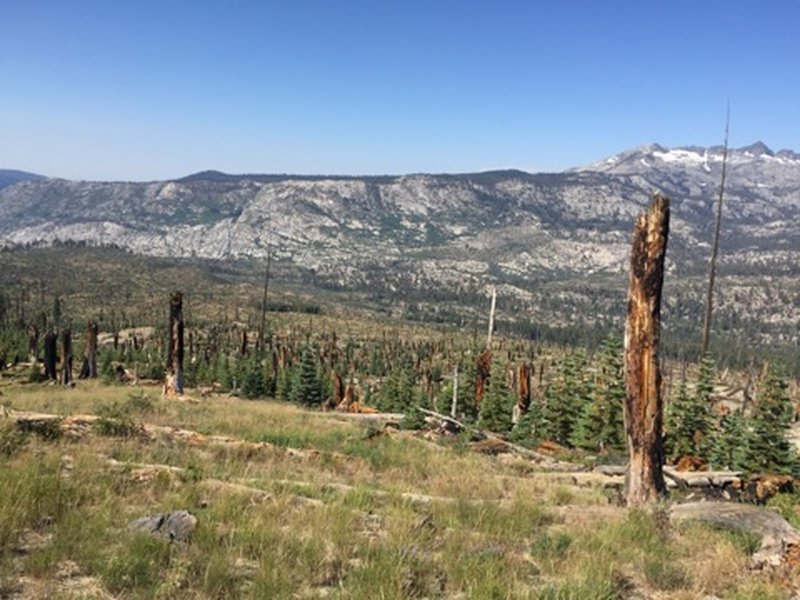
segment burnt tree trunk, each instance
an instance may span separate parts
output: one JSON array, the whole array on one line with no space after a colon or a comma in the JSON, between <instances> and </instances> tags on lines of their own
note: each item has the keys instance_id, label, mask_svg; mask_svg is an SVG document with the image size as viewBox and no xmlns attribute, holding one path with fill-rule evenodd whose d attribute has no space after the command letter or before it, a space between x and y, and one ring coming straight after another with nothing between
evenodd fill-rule
<instances>
[{"instance_id":1,"label":"burnt tree trunk","mask_svg":"<svg viewBox=\"0 0 800 600\"><path fill-rule=\"evenodd\" d=\"M183 374L184 344L184 327L182 307L182 292L174 292L171 296L170 302L169 325L169 339L164 393L182 395L184 391Z\"/></svg>"},{"instance_id":2,"label":"burnt tree trunk","mask_svg":"<svg viewBox=\"0 0 800 600\"><path fill-rule=\"evenodd\" d=\"M513 421L516 425L522 417L528 412L531 400L530 382L531 376L531 366L527 363L523 363L518 367L517 392L517 402L514 411Z\"/></svg>"},{"instance_id":3,"label":"burnt tree trunk","mask_svg":"<svg viewBox=\"0 0 800 600\"><path fill-rule=\"evenodd\" d=\"M53 380L54 381L58 379L56 363L57 365L57 334L51 330L45 334L44 341L44 361L45 377L49 380Z\"/></svg>"},{"instance_id":4,"label":"burnt tree trunk","mask_svg":"<svg viewBox=\"0 0 800 600\"><path fill-rule=\"evenodd\" d=\"M240 353L241 357L247 357L248 353L248 337L247 330L243 328L240 349Z\"/></svg>"},{"instance_id":5,"label":"burnt tree trunk","mask_svg":"<svg viewBox=\"0 0 800 600\"><path fill-rule=\"evenodd\" d=\"M476 376L475 397L474 401L476 407L480 407L483 398L486 390L491 369L492 355L491 351L487 350L478 356L476 363Z\"/></svg>"},{"instance_id":6,"label":"burnt tree trunk","mask_svg":"<svg viewBox=\"0 0 800 600\"><path fill-rule=\"evenodd\" d=\"M61 334L61 372L60 381L62 385L69 386L72 382L72 361L71 338L71 331L68 329L64 329Z\"/></svg>"},{"instance_id":7,"label":"burnt tree trunk","mask_svg":"<svg viewBox=\"0 0 800 600\"><path fill-rule=\"evenodd\" d=\"M39 329L36 324L31 324L29 331L29 359L34 365L38 360L38 351Z\"/></svg>"},{"instance_id":8,"label":"burnt tree trunk","mask_svg":"<svg viewBox=\"0 0 800 600\"><path fill-rule=\"evenodd\" d=\"M335 407L339 406L344 399L345 391L345 387L341 376L334 371L332 377L333 381L333 406Z\"/></svg>"},{"instance_id":9,"label":"burnt tree trunk","mask_svg":"<svg viewBox=\"0 0 800 600\"><path fill-rule=\"evenodd\" d=\"M86 345L84 355L84 360L80 375L80 379L92 378L97 378L97 348L98 326L96 322L89 322L87 326L86 335Z\"/></svg>"},{"instance_id":10,"label":"burnt tree trunk","mask_svg":"<svg viewBox=\"0 0 800 600\"><path fill-rule=\"evenodd\" d=\"M626 479L626 500L629 505L639 505L655 501L667 495L663 472L664 451L663 446L663 404L659 358L660 315L665 255L669 229L669 200L657 193L649 211L639 216L635 225L633 237L625 341L625 367L626 395L624 408L625 424L629 461Z\"/></svg>"}]
</instances>

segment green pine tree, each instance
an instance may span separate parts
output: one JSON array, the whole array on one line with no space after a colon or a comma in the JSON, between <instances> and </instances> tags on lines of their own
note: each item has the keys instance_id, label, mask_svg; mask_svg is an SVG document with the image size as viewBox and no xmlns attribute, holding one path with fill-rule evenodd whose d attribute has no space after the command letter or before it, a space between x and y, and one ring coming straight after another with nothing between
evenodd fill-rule
<instances>
[{"instance_id":1,"label":"green pine tree","mask_svg":"<svg viewBox=\"0 0 800 600\"><path fill-rule=\"evenodd\" d=\"M598 354L594 381L587 384L584 391L589 393L590 401L586 403L573 431L571 442L577 447L592 451L621 450L625 447L623 408L625 389L623 367L622 342L614 336L609 336L603 343Z\"/></svg>"},{"instance_id":2,"label":"green pine tree","mask_svg":"<svg viewBox=\"0 0 800 600\"><path fill-rule=\"evenodd\" d=\"M557 368L557 374L555 378L545 389L545 406L546 438L564 445L570 444L577 424L586 406L591 400L591 387L587 379L587 363L585 354L579 350L569 354L562 359Z\"/></svg>"},{"instance_id":3,"label":"green pine tree","mask_svg":"<svg viewBox=\"0 0 800 600\"><path fill-rule=\"evenodd\" d=\"M721 418L719 427L714 436L709 456L710 463L714 469L742 470L746 469L748 431L748 422L741 410L736 410Z\"/></svg>"},{"instance_id":4,"label":"green pine tree","mask_svg":"<svg viewBox=\"0 0 800 600\"><path fill-rule=\"evenodd\" d=\"M467 422L475 422L478 417L478 406L476 402L477 367L476 362L480 352L476 349L463 358L459 366L458 402L457 411L460 418Z\"/></svg>"},{"instance_id":5,"label":"green pine tree","mask_svg":"<svg viewBox=\"0 0 800 600\"><path fill-rule=\"evenodd\" d=\"M390 372L380 389L376 401L377 408L384 412L393 412L409 414L413 410L417 410L413 407L420 401L415 386L415 377L412 363L410 357L404 356L399 361L399 367Z\"/></svg>"},{"instance_id":6,"label":"green pine tree","mask_svg":"<svg viewBox=\"0 0 800 600\"><path fill-rule=\"evenodd\" d=\"M521 418L512 431L511 436L512 441L530 447L534 447L546 438L544 432L548 430L546 419L546 413L543 404L533 399L528 410Z\"/></svg>"},{"instance_id":7,"label":"green pine tree","mask_svg":"<svg viewBox=\"0 0 800 600\"><path fill-rule=\"evenodd\" d=\"M507 433L511 430L513 410L515 399L507 384L505 366L499 361L493 361L486 392L481 403L478 423L480 428L499 433Z\"/></svg>"},{"instance_id":8,"label":"green pine tree","mask_svg":"<svg viewBox=\"0 0 800 600\"><path fill-rule=\"evenodd\" d=\"M266 393L266 384L263 367L261 363L257 358L253 357L243 363L243 367L241 371L240 396L246 399L252 399L264 397Z\"/></svg>"},{"instance_id":9,"label":"green pine tree","mask_svg":"<svg viewBox=\"0 0 800 600\"><path fill-rule=\"evenodd\" d=\"M319 405L322 401L322 390L318 375L317 368L316 353L310 345L305 345L301 352L300 360L294 372L289 393L289 399L295 403L309 405Z\"/></svg>"},{"instance_id":10,"label":"green pine tree","mask_svg":"<svg viewBox=\"0 0 800 600\"><path fill-rule=\"evenodd\" d=\"M788 383L785 377L773 367L766 372L750 420L751 425L746 445L745 468L751 472L765 472L787 474L795 473L798 469L797 453L788 437L788 430L792 422L793 408L788 392Z\"/></svg>"},{"instance_id":11,"label":"green pine tree","mask_svg":"<svg viewBox=\"0 0 800 600\"><path fill-rule=\"evenodd\" d=\"M276 375L275 390L275 395L279 400L290 401L292 382L294 378L293 373L293 369L287 366L278 370Z\"/></svg>"},{"instance_id":12,"label":"green pine tree","mask_svg":"<svg viewBox=\"0 0 800 600\"><path fill-rule=\"evenodd\" d=\"M667 410L667 427L666 452L668 457L675 459L687 455L702 457L707 456L713 443L712 436L715 424L712 409L712 395L714 383L714 362L708 354L702 358L697 382L694 393L689 395L685 379L680 382L677 395Z\"/></svg>"}]
</instances>

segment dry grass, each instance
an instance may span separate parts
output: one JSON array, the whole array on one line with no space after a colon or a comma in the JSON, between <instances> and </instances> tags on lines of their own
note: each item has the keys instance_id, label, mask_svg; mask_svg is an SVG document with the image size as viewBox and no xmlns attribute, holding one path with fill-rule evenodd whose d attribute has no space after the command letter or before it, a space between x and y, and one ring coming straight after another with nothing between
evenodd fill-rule
<instances>
[{"instance_id":1,"label":"dry grass","mask_svg":"<svg viewBox=\"0 0 800 600\"><path fill-rule=\"evenodd\" d=\"M0 459L0 597L49 594L57 597L190 598L268 597L411 598L618 598L627 597L696 598L712 595L737 598L785 598L792 594L779 580L747 569L747 540L703 528L673 529L656 516L609 506L606 491L554 482L519 461L471 453L455 440L445 447L406 431L376 434L363 424L274 402L254 402L216 396L198 403L162 399L154 388L142 390L82 382L74 389L37 385L3 385L3 398L13 409L67 414L114 412L134 421L244 439L248 444L195 443L161 434L151 439L90 433L78 441L67 438L45 441L32 436ZM189 547L133 534L125 525L137 516L181 508L194 512L201 523Z\"/></svg>"}]
</instances>

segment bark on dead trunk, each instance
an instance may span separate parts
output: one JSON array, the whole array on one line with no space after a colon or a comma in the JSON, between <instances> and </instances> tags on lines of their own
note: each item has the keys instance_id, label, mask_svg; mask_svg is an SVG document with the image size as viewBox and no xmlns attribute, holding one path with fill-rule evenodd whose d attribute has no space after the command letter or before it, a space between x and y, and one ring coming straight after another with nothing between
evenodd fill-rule
<instances>
[{"instance_id":1,"label":"bark on dead trunk","mask_svg":"<svg viewBox=\"0 0 800 600\"><path fill-rule=\"evenodd\" d=\"M71 341L71 332L69 329L65 329L61 335L61 353L62 357L61 361L61 374L60 381L62 385L67 386L72 383L72 364Z\"/></svg>"},{"instance_id":2,"label":"bark on dead trunk","mask_svg":"<svg viewBox=\"0 0 800 600\"><path fill-rule=\"evenodd\" d=\"M476 362L475 406L480 407L487 385L491 369L492 355L491 351L487 350L480 354Z\"/></svg>"},{"instance_id":3,"label":"bark on dead trunk","mask_svg":"<svg viewBox=\"0 0 800 600\"><path fill-rule=\"evenodd\" d=\"M245 358L248 354L248 336L247 331L245 328L242 332L242 336L240 350L240 355Z\"/></svg>"},{"instance_id":4,"label":"bark on dead trunk","mask_svg":"<svg viewBox=\"0 0 800 600\"><path fill-rule=\"evenodd\" d=\"M96 322L91 322L87 325L86 338L86 346L84 354L84 361L79 378L97 378L97 338L99 329Z\"/></svg>"},{"instance_id":5,"label":"bark on dead trunk","mask_svg":"<svg viewBox=\"0 0 800 600\"><path fill-rule=\"evenodd\" d=\"M530 386L531 372L531 366L527 363L523 363L518 367L517 390L517 402L514 410L513 423L517 424L528 411L530 406L531 398Z\"/></svg>"},{"instance_id":6,"label":"bark on dead trunk","mask_svg":"<svg viewBox=\"0 0 800 600\"><path fill-rule=\"evenodd\" d=\"M184 341L184 326L182 310L182 292L174 292L171 297L170 302L169 327L169 340L165 387L165 393L182 395L184 391L183 376Z\"/></svg>"},{"instance_id":7,"label":"bark on dead trunk","mask_svg":"<svg viewBox=\"0 0 800 600\"><path fill-rule=\"evenodd\" d=\"M34 365L38 360L38 351L39 329L36 324L32 324L29 329L29 359Z\"/></svg>"},{"instance_id":8,"label":"bark on dead trunk","mask_svg":"<svg viewBox=\"0 0 800 600\"><path fill-rule=\"evenodd\" d=\"M629 461L626 479L626 500L629 505L639 505L656 501L667 494L663 473L663 405L659 359L660 313L665 257L669 227L669 200L657 193L649 210L637 218L633 236L625 343L625 375L626 379L625 424Z\"/></svg>"},{"instance_id":9,"label":"bark on dead trunk","mask_svg":"<svg viewBox=\"0 0 800 600\"><path fill-rule=\"evenodd\" d=\"M47 332L44 338L44 359L45 377L49 380L53 380L54 381L58 379L56 364L57 364L57 334L52 330Z\"/></svg>"}]
</instances>

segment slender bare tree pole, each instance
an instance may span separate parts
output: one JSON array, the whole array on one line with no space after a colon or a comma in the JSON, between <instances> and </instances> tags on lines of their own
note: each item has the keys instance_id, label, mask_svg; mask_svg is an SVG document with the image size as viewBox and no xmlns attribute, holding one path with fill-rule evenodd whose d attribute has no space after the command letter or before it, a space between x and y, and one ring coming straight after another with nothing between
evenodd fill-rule
<instances>
[{"instance_id":1,"label":"slender bare tree pole","mask_svg":"<svg viewBox=\"0 0 800 600\"><path fill-rule=\"evenodd\" d=\"M716 262L718 254L721 224L721 219L726 177L726 172L728 153L729 128L730 122L730 105L728 102L726 113L725 140L724 138L722 169L718 198L713 242L709 268L709 275L704 318L702 344L700 356L702 358L708 351L710 343L710 333L713 309L713 296L716 273Z\"/></svg>"},{"instance_id":2,"label":"slender bare tree pole","mask_svg":"<svg viewBox=\"0 0 800 600\"><path fill-rule=\"evenodd\" d=\"M268 248L267 257L267 262L265 274L261 312L261 320L259 330L259 358L263 358L265 350L265 340L266 318L268 295L268 290L270 274L271 254L271 248Z\"/></svg>"},{"instance_id":3,"label":"slender bare tree pole","mask_svg":"<svg viewBox=\"0 0 800 600\"><path fill-rule=\"evenodd\" d=\"M98 336L99 328L97 322L91 321L87 324L86 339L86 344L84 358L86 369L85 377L90 378L97 378L97 354Z\"/></svg>"},{"instance_id":4,"label":"slender bare tree pole","mask_svg":"<svg viewBox=\"0 0 800 600\"><path fill-rule=\"evenodd\" d=\"M487 341L487 349L491 350L491 347L494 329L494 325L496 306L496 288L494 285L492 288L491 306L490 310L489 319Z\"/></svg>"},{"instance_id":5,"label":"slender bare tree pole","mask_svg":"<svg viewBox=\"0 0 800 600\"><path fill-rule=\"evenodd\" d=\"M650 209L637 218L633 235L625 342L625 367L626 393L624 412L627 446L629 459L626 481L626 500L628 505L639 505L655 501L667 495L663 472L664 451L662 434L663 426L663 411L662 384L659 360L660 314L665 255L669 229L669 201L657 192Z\"/></svg>"},{"instance_id":6,"label":"slender bare tree pole","mask_svg":"<svg viewBox=\"0 0 800 600\"><path fill-rule=\"evenodd\" d=\"M61 363L61 385L68 386L72 384L72 364L71 335L70 329L64 329L61 333L62 362Z\"/></svg>"},{"instance_id":7,"label":"slender bare tree pole","mask_svg":"<svg viewBox=\"0 0 800 600\"><path fill-rule=\"evenodd\" d=\"M450 416L455 419L457 416L458 392L459 378L459 370L456 364L453 375L453 390L451 408L450 412Z\"/></svg>"}]
</instances>

